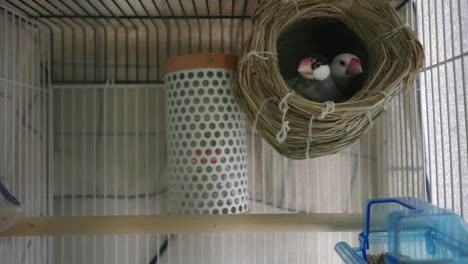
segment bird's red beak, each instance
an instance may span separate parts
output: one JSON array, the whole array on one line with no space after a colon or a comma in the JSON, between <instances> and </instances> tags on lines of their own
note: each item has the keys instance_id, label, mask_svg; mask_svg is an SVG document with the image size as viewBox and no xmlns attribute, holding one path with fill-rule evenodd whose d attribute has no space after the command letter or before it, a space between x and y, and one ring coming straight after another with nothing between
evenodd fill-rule
<instances>
[{"instance_id":1,"label":"bird's red beak","mask_svg":"<svg viewBox=\"0 0 468 264\"><path fill-rule=\"evenodd\" d=\"M301 60L298 68L298 72L301 73L309 75L312 75L313 73L312 67L311 66L311 62L309 58L305 58Z\"/></svg>"},{"instance_id":2,"label":"bird's red beak","mask_svg":"<svg viewBox=\"0 0 468 264\"><path fill-rule=\"evenodd\" d=\"M362 73L363 72L361 63L359 59L354 58L350 61L345 73L348 76L354 76Z\"/></svg>"}]
</instances>

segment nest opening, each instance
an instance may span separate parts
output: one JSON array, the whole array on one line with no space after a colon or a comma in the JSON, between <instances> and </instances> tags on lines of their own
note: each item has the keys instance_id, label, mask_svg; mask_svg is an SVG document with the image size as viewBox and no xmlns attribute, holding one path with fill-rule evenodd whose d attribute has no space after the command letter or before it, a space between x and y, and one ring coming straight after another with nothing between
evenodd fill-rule
<instances>
[{"instance_id":1,"label":"nest opening","mask_svg":"<svg viewBox=\"0 0 468 264\"><path fill-rule=\"evenodd\" d=\"M368 75L368 59L369 59L367 46L361 38L341 21L335 18L313 18L311 19L303 19L296 22L286 28L281 32L277 42L277 46L280 71L283 79L287 80L297 76L297 66L300 60L312 53L318 53L324 55L330 62L337 55L344 53L350 53L354 54L360 58L364 71L361 75L354 77L349 90L343 91L347 101L363 87Z\"/></svg>"}]
</instances>

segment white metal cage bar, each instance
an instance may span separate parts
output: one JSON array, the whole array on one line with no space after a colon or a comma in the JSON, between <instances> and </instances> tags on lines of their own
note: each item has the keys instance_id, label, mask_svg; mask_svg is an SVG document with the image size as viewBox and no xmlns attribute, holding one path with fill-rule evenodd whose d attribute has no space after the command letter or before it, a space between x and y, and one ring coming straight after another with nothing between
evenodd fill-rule
<instances>
[{"instance_id":1,"label":"white metal cage bar","mask_svg":"<svg viewBox=\"0 0 468 264\"><path fill-rule=\"evenodd\" d=\"M23 213L27 216L40 216L51 215L53 205L50 200L50 178L49 169L52 161L49 155L50 143L49 111L50 87L48 74L50 53L50 33L46 27L6 7L0 7L0 48L1 52L0 79L0 180L21 203ZM5 238L0 239L1 254L3 259L2 263L49 263L51 255L49 237Z\"/></svg>"}]
</instances>

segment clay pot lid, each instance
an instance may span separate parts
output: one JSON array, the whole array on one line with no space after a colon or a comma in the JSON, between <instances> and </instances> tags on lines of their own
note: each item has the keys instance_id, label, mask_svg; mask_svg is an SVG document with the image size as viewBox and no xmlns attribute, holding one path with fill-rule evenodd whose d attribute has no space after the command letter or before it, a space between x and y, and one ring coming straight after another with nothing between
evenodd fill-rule
<instances>
[{"instance_id":1,"label":"clay pot lid","mask_svg":"<svg viewBox=\"0 0 468 264\"><path fill-rule=\"evenodd\" d=\"M178 56L171 57L167 59L164 65L163 72L165 74L169 72L192 69L203 68L222 68L234 70L237 68L238 57L233 55L224 54L216 53L204 53L200 54L193 54Z\"/></svg>"}]
</instances>

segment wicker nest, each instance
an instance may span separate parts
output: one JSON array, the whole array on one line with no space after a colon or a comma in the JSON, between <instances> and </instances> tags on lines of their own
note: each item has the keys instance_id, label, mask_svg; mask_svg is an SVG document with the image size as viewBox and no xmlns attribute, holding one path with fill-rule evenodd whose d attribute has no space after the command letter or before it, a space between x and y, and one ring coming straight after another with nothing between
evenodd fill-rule
<instances>
[{"instance_id":1,"label":"wicker nest","mask_svg":"<svg viewBox=\"0 0 468 264\"><path fill-rule=\"evenodd\" d=\"M414 33L405 24L400 16L387 0L328 0L325 4L324 0L265 0L258 5L254 11L252 32L248 41L244 47L237 74L237 83L234 93L239 103L256 130L282 155L295 159L321 156L335 153L352 144L371 128L375 119L384 112L391 99L405 87L410 87L422 67L424 58L423 50ZM292 73L289 63L307 52L307 47L331 56L346 51L357 54L362 58L364 71L368 74L354 83L355 88L344 103L320 103L309 100L293 93L284 80ZM309 38L305 49L302 41L293 36ZM294 32L303 32L310 28L310 34L295 34ZM321 34L327 34L328 38L323 38ZM352 43L345 46L339 43Z\"/></svg>"}]
</instances>

